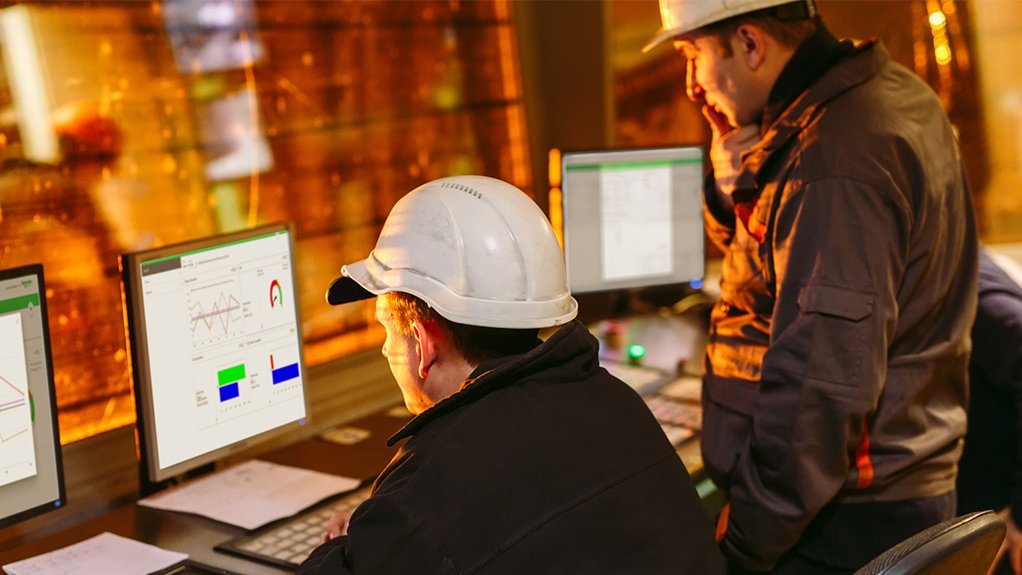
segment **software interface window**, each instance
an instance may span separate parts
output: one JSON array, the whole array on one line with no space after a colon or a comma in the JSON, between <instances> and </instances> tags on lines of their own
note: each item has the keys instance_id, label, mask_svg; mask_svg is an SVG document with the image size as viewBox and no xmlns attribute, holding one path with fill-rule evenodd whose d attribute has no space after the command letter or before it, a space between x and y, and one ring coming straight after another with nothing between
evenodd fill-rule
<instances>
[{"instance_id":1,"label":"software interface window","mask_svg":"<svg viewBox=\"0 0 1022 575\"><path fill-rule=\"evenodd\" d=\"M564 156L563 185L566 261L572 292L586 292L690 281L702 278L704 262L700 191L703 177L703 156L700 148L652 149L569 153Z\"/></svg>"},{"instance_id":2,"label":"software interface window","mask_svg":"<svg viewBox=\"0 0 1022 575\"><path fill-rule=\"evenodd\" d=\"M602 240L602 269L604 280L617 280L670 273L673 256L670 219L672 213L670 171L669 166L626 166L617 168L600 170L600 209L604 228Z\"/></svg>"},{"instance_id":3,"label":"software interface window","mask_svg":"<svg viewBox=\"0 0 1022 575\"><path fill-rule=\"evenodd\" d=\"M28 272L22 274L0 276L0 494L0 520L46 504L59 505L62 497L59 472L59 456L49 372L45 317L41 302L41 280L38 273Z\"/></svg>"},{"instance_id":4,"label":"software interface window","mask_svg":"<svg viewBox=\"0 0 1022 575\"><path fill-rule=\"evenodd\" d=\"M21 314L17 313L0 317L0 456L3 462L3 467L0 471L0 486L36 475L36 460L33 444L32 416L28 388L28 373L25 350L23 343L23 330Z\"/></svg>"},{"instance_id":5,"label":"software interface window","mask_svg":"<svg viewBox=\"0 0 1022 575\"><path fill-rule=\"evenodd\" d=\"M300 343L288 233L277 232L200 250L140 262L140 268L152 410L157 440L156 452L161 470L306 417L300 365Z\"/></svg>"}]
</instances>

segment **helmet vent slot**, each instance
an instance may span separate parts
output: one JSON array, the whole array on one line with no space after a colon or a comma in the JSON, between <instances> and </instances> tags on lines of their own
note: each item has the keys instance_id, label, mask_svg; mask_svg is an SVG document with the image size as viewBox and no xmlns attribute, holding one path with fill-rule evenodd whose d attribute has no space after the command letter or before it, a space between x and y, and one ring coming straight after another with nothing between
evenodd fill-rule
<instances>
[{"instance_id":1,"label":"helmet vent slot","mask_svg":"<svg viewBox=\"0 0 1022 575\"><path fill-rule=\"evenodd\" d=\"M456 183L448 182L443 182L440 187L459 190L469 194L479 199L483 197L482 193L475 189L465 185Z\"/></svg>"}]
</instances>

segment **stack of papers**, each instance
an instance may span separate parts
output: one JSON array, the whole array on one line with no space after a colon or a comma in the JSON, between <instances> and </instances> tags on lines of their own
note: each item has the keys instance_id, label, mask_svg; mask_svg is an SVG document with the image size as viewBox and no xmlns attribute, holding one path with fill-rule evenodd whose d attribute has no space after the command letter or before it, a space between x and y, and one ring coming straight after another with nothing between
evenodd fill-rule
<instances>
[{"instance_id":1,"label":"stack of papers","mask_svg":"<svg viewBox=\"0 0 1022 575\"><path fill-rule=\"evenodd\" d=\"M4 570L10 575L61 575L82 574L125 575L144 575L170 566L187 558L186 554L164 550L158 547L106 532L99 535L61 549L3 566Z\"/></svg>"},{"instance_id":2,"label":"stack of papers","mask_svg":"<svg viewBox=\"0 0 1022 575\"><path fill-rule=\"evenodd\" d=\"M252 460L139 501L138 505L167 510L193 513L251 530L278 519L291 516L315 503L333 495L354 489L359 485L360 480L256 460Z\"/></svg>"}]
</instances>

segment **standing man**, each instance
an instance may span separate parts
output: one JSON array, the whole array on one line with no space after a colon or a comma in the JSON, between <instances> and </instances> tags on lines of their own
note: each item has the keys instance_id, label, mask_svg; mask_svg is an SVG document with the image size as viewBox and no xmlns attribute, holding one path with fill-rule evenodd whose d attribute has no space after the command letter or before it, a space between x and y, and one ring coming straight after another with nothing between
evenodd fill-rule
<instances>
[{"instance_id":1,"label":"standing man","mask_svg":"<svg viewBox=\"0 0 1022 575\"><path fill-rule=\"evenodd\" d=\"M348 518L337 516L328 529L327 539L298 570L301 575L559 574L564 573L710 575L723 572L724 562L713 540L712 525L678 456L638 394L599 367L597 341L575 318L578 305L567 290L562 255L550 225L536 204L513 185L479 175L436 179L410 192L395 205L369 258L344 266L326 296L333 305L377 296L376 316L387 332L383 352L414 419L389 440L408 439L376 481L371 497ZM537 339L538 329L559 327L545 342Z\"/></svg>"},{"instance_id":2,"label":"standing man","mask_svg":"<svg viewBox=\"0 0 1022 575\"><path fill-rule=\"evenodd\" d=\"M706 232L724 252L720 303L713 309L705 367L702 454L712 477L731 499L718 521L717 537L733 572L849 573L908 536L953 515L956 466L965 430L969 330L976 304L977 241L969 191L950 124L937 97L917 76L890 60L881 42L836 41L816 15L813 2L781 0L661 0L663 27L650 46L669 39L686 59L688 96L700 104L713 132L710 154L713 170L704 194Z\"/></svg>"}]
</instances>

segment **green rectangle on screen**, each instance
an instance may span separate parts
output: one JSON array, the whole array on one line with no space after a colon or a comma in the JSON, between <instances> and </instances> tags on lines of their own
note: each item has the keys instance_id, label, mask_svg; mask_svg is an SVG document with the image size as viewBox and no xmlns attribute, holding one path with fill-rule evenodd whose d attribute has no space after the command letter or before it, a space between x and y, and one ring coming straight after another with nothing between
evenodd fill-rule
<instances>
[{"instance_id":1,"label":"green rectangle on screen","mask_svg":"<svg viewBox=\"0 0 1022 575\"><path fill-rule=\"evenodd\" d=\"M245 364L240 364L224 369L217 372L218 381L218 385L222 386L242 380L246 377L246 369Z\"/></svg>"},{"instance_id":2,"label":"green rectangle on screen","mask_svg":"<svg viewBox=\"0 0 1022 575\"><path fill-rule=\"evenodd\" d=\"M4 313L27 308L31 304L38 307L40 303L39 294L35 293L4 300L0 300L0 313Z\"/></svg>"}]
</instances>

